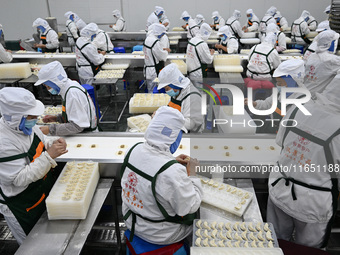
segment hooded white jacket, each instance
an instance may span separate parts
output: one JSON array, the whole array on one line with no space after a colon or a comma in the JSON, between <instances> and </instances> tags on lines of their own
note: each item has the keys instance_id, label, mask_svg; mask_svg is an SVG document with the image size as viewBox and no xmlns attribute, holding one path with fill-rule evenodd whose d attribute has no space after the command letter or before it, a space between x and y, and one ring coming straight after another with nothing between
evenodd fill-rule
<instances>
[{"instance_id":1,"label":"hooded white jacket","mask_svg":"<svg viewBox=\"0 0 340 255\"><path fill-rule=\"evenodd\" d=\"M66 31L68 39L68 42L70 46L74 46L75 44L75 39L76 41L79 37L78 33L78 29L75 22L69 19L66 22Z\"/></svg>"},{"instance_id":2,"label":"hooded white jacket","mask_svg":"<svg viewBox=\"0 0 340 255\"><path fill-rule=\"evenodd\" d=\"M98 33L92 43L97 46L98 50L109 52L113 51L114 46L113 45L111 41L110 37L105 31L101 30L99 30Z\"/></svg>"},{"instance_id":3,"label":"hooded white jacket","mask_svg":"<svg viewBox=\"0 0 340 255\"><path fill-rule=\"evenodd\" d=\"M302 37L310 33L310 30L306 21L305 22L305 17L303 17L301 16L300 18L294 21L292 25L292 29L291 34L292 32L291 38L294 39L295 37L296 42L302 43L306 43L305 42Z\"/></svg>"}]
</instances>

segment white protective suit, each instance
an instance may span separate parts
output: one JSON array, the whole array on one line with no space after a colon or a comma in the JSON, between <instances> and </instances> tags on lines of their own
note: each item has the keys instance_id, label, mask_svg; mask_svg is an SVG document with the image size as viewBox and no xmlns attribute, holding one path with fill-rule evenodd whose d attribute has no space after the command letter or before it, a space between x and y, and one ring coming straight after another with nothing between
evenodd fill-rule
<instances>
[{"instance_id":1,"label":"white protective suit","mask_svg":"<svg viewBox=\"0 0 340 255\"><path fill-rule=\"evenodd\" d=\"M269 33L266 37L262 43L252 47L249 54L249 62L247 66L247 76L255 80L271 80L271 73L280 65L281 61L277 51L274 47L276 37L273 33ZM269 61L270 67L268 64Z\"/></svg>"},{"instance_id":2,"label":"white protective suit","mask_svg":"<svg viewBox=\"0 0 340 255\"><path fill-rule=\"evenodd\" d=\"M247 22L245 26L248 30L248 32L257 32L259 28L260 21L258 17L257 17L252 9L248 9L246 12L247 15L250 14L252 15L251 20L247 19Z\"/></svg>"},{"instance_id":3,"label":"white protective suit","mask_svg":"<svg viewBox=\"0 0 340 255\"><path fill-rule=\"evenodd\" d=\"M113 31L116 32L125 31L126 29L125 21L121 15L120 11L118 10L114 10L112 13L112 14L115 19L115 23L112 27Z\"/></svg>"},{"instance_id":4,"label":"white protective suit","mask_svg":"<svg viewBox=\"0 0 340 255\"><path fill-rule=\"evenodd\" d=\"M1 43L0 45L0 63L7 63L11 62L13 58L12 59L12 55L11 53L6 51L6 50L2 45Z\"/></svg>"},{"instance_id":5,"label":"white protective suit","mask_svg":"<svg viewBox=\"0 0 340 255\"><path fill-rule=\"evenodd\" d=\"M190 40L188 44L186 53L188 58L186 60L189 77L190 78L198 81L202 81L203 75L201 68L203 64L208 64L212 63L213 59L213 55L211 55L209 48L206 42L208 39L212 31L211 27L205 23L200 27L200 33Z\"/></svg>"},{"instance_id":6,"label":"white protective suit","mask_svg":"<svg viewBox=\"0 0 340 255\"><path fill-rule=\"evenodd\" d=\"M62 136L71 135L92 129L95 131L97 127L97 123L96 110L93 102L90 96L82 86L80 86L78 82L68 79L66 72L60 62L55 61L46 65L39 71L38 76L39 80L34 84L37 86L42 84L47 81L51 81L60 88L59 94L62 98L62 101L65 102L65 110L67 117L67 122L63 121L62 115L58 115L58 122L62 123L64 124L51 124L49 127L49 133L52 135L58 135Z\"/></svg>"},{"instance_id":7,"label":"white protective suit","mask_svg":"<svg viewBox=\"0 0 340 255\"><path fill-rule=\"evenodd\" d=\"M282 14L278 11L277 11L274 17L276 21L276 23L279 27L281 31L285 31L289 29L289 27L287 19L281 15Z\"/></svg>"},{"instance_id":8,"label":"white protective suit","mask_svg":"<svg viewBox=\"0 0 340 255\"><path fill-rule=\"evenodd\" d=\"M285 181L285 179L277 180L283 176L278 172L272 172L269 177L269 196L267 214L267 221L272 222L278 238L288 240L291 238L294 230L295 242L299 244L320 248L325 238L327 238L326 233L327 226L333 214L332 201L332 193L328 190L321 191L295 183L293 187L293 181ZM277 144L283 147L279 160L279 164L287 167L292 170L285 173L286 176L302 182L306 184L327 189L334 187L334 193L339 193L335 184L339 184L339 174L337 171L334 175L327 171L327 167L330 163L333 167L340 163L340 138L339 133L329 140L329 151L325 151L324 147L318 144L305 134L290 131L285 138L286 128L281 126L277 135L276 140ZM297 123L297 128L307 133L308 136L314 136L324 141L330 138L339 129L340 123L339 117L340 111L339 100L340 92L339 88L340 77L338 74L328 87L320 94L316 93L316 101L304 105L311 114L311 116L305 115L300 111L297 112L294 118ZM291 118L291 113L296 109L293 107L287 112L286 119ZM327 161L325 155L333 157ZM332 186L331 176L335 179ZM312 171L313 167L320 170ZM292 171L294 166L296 166L296 171ZM337 200L337 194L335 194L335 200Z\"/></svg>"},{"instance_id":9,"label":"white protective suit","mask_svg":"<svg viewBox=\"0 0 340 255\"><path fill-rule=\"evenodd\" d=\"M97 34L93 41L91 42L95 45L96 45L98 50L104 51L108 53L113 51L114 46L111 41L110 36L104 31L100 29L99 29Z\"/></svg>"},{"instance_id":10,"label":"white protective suit","mask_svg":"<svg viewBox=\"0 0 340 255\"><path fill-rule=\"evenodd\" d=\"M313 40L312 44L309 45L304 54L303 59L303 60L307 61L307 60L313 52L314 54L317 48L317 43L319 36L318 34ZM319 34L324 31L329 30L330 30L329 21L327 20L328 21L323 21L320 23L319 24L317 29L316 30Z\"/></svg>"},{"instance_id":11,"label":"white protective suit","mask_svg":"<svg viewBox=\"0 0 340 255\"><path fill-rule=\"evenodd\" d=\"M171 84L183 89L181 89L179 95L175 99L180 101L183 100L181 103L181 113L183 114L185 121L184 126L188 131L195 132L202 132L204 128L204 119L201 113L201 98L200 93L190 81L188 78L184 77L177 67L176 64L172 63L163 68L159 75L159 81L158 90L163 88L170 84ZM190 94L187 98L186 96Z\"/></svg>"},{"instance_id":12,"label":"white protective suit","mask_svg":"<svg viewBox=\"0 0 340 255\"><path fill-rule=\"evenodd\" d=\"M97 46L91 43L91 36L98 34L98 26L94 23L89 23L81 32L81 37L77 40L76 45L76 49L75 51L76 55L77 69L81 84L87 84L91 85L94 79L94 74L90 65L90 61L95 66L101 65L105 60L104 56L97 51ZM86 59L88 57L89 61Z\"/></svg>"},{"instance_id":13,"label":"white protective suit","mask_svg":"<svg viewBox=\"0 0 340 255\"><path fill-rule=\"evenodd\" d=\"M274 17L277 11L276 7L272 6L267 11L265 15L260 22L259 32L261 32L260 38L261 40L263 39L261 38L266 36L266 30L268 25L272 23L275 24L276 24L276 21Z\"/></svg>"},{"instance_id":14,"label":"white protective suit","mask_svg":"<svg viewBox=\"0 0 340 255\"><path fill-rule=\"evenodd\" d=\"M46 45L46 49L43 49L43 51L47 51L51 50L52 51L56 51L59 47L58 34L51 28L46 20L39 18L37 18L33 23L33 27L37 28L38 26L42 26L46 29L45 30L44 32L40 32L40 38L42 37L46 37L46 43L42 43L44 42L42 41L39 42Z\"/></svg>"},{"instance_id":15,"label":"white protective suit","mask_svg":"<svg viewBox=\"0 0 340 255\"><path fill-rule=\"evenodd\" d=\"M163 8L159 6L155 6L155 11L150 14L147 20L146 27L147 32L148 30L150 25L155 24L153 23L159 24L162 17L159 18L158 16L161 12L165 13L164 9Z\"/></svg>"},{"instance_id":16,"label":"white protective suit","mask_svg":"<svg viewBox=\"0 0 340 255\"><path fill-rule=\"evenodd\" d=\"M335 41L335 45L339 44L338 43L339 34L331 30L321 32L318 36L316 52L311 55L307 60L305 64L306 70L305 79L304 83L307 89L309 89L313 97L317 91L318 92L321 93L328 85L333 79L338 72L340 68L340 56L336 56L333 52L327 51L331 45L332 41Z\"/></svg>"},{"instance_id":17,"label":"white protective suit","mask_svg":"<svg viewBox=\"0 0 340 255\"><path fill-rule=\"evenodd\" d=\"M169 32L170 26L170 21L166 15L164 14L163 14L160 20L161 24L165 26L167 32L168 30ZM167 24L167 25L164 24L168 23Z\"/></svg>"},{"instance_id":18,"label":"white protective suit","mask_svg":"<svg viewBox=\"0 0 340 255\"><path fill-rule=\"evenodd\" d=\"M213 29L216 31L218 31L221 27L225 25L225 19L220 15L218 11L214 11L212 14L213 24L216 26ZM215 21L215 17L219 18Z\"/></svg>"},{"instance_id":19,"label":"white protective suit","mask_svg":"<svg viewBox=\"0 0 340 255\"><path fill-rule=\"evenodd\" d=\"M315 31L318 25L318 23L314 17L310 15L309 16L309 20L307 22L308 26L310 30L311 31Z\"/></svg>"},{"instance_id":20,"label":"white protective suit","mask_svg":"<svg viewBox=\"0 0 340 255\"><path fill-rule=\"evenodd\" d=\"M291 37L294 42L294 40L298 43L306 44L307 42L303 39L306 35L310 33L310 30L306 21L305 20L306 18L310 16L309 12L305 10L304 10L301 15L301 17L293 22L292 27L292 32L291 30L292 35Z\"/></svg>"},{"instance_id":21,"label":"white protective suit","mask_svg":"<svg viewBox=\"0 0 340 255\"><path fill-rule=\"evenodd\" d=\"M241 12L238 10L234 10L233 14L227 21L225 25L229 26L231 31L236 38L238 39L242 37L243 37L244 33L242 29L241 22L240 24L239 20L241 16Z\"/></svg>"},{"instance_id":22,"label":"white protective suit","mask_svg":"<svg viewBox=\"0 0 340 255\"><path fill-rule=\"evenodd\" d=\"M31 135L26 135L19 129L19 125L23 116L30 115L41 115L44 111L44 105L39 101L35 99L33 94L24 88L17 88L7 87L0 90L0 105L2 117L0 120L0 148L1 158L17 155L28 152L33 140L35 133L47 148L52 145L56 138L48 140L43 134L37 126L33 126ZM56 166L57 164L45 150L42 154L33 161L35 162L30 162L27 157L22 158L11 161L0 163L0 187L5 196L10 197L16 196L22 192L32 183L44 177L51 168ZM21 244L27 236L18 221L6 204L0 203L0 212L4 215L5 219L18 243ZM0 195L1 200L4 198Z\"/></svg>"},{"instance_id":23,"label":"white protective suit","mask_svg":"<svg viewBox=\"0 0 340 255\"><path fill-rule=\"evenodd\" d=\"M195 20L195 21L199 27L202 25L205 20L204 16L201 14L197 14L194 20Z\"/></svg>"},{"instance_id":24,"label":"white protective suit","mask_svg":"<svg viewBox=\"0 0 340 255\"><path fill-rule=\"evenodd\" d=\"M226 40L221 40L220 43L222 46L227 47L227 52L226 52L223 50L219 51L220 53L237 54L239 49L239 45L238 41L235 36L234 37L230 30L230 27L226 25L226 26L221 27L218 31L218 35L224 35L227 37Z\"/></svg>"},{"instance_id":25,"label":"white protective suit","mask_svg":"<svg viewBox=\"0 0 340 255\"><path fill-rule=\"evenodd\" d=\"M175 159L169 149L171 144L175 142L181 129L184 124L184 118L180 112L172 108L164 106L158 109L145 134L145 142L136 146L132 151L128 161L132 165L147 175L154 176L165 163ZM200 179L193 176L188 176L185 166L176 163L158 175L155 185L156 195L159 202L170 216L178 215L183 216L196 212L201 204L202 194ZM135 213L152 220L161 220L165 218L156 204L155 199L152 193L151 182L134 172L127 166L121 179L122 193L122 211L124 216L130 210ZM192 226L177 223L165 222L155 223L136 216L135 234L148 242L156 244L166 245L178 242L182 240L192 232ZM129 230L132 228L132 217L130 216L125 222ZM132 204L131 201L137 201Z\"/></svg>"},{"instance_id":26,"label":"white protective suit","mask_svg":"<svg viewBox=\"0 0 340 255\"><path fill-rule=\"evenodd\" d=\"M74 20L76 24L76 25L80 32L87 24L75 13L74 14Z\"/></svg>"},{"instance_id":27,"label":"white protective suit","mask_svg":"<svg viewBox=\"0 0 340 255\"><path fill-rule=\"evenodd\" d=\"M276 38L275 48L279 53L287 49L286 42L286 37L284 33L280 31L278 26L276 24L272 23L267 26L266 34L267 33L273 33L276 35L277 39Z\"/></svg>"},{"instance_id":28,"label":"white protective suit","mask_svg":"<svg viewBox=\"0 0 340 255\"><path fill-rule=\"evenodd\" d=\"M143 49L145 56L144 74L146 78L148 90L151 94L155 85L153 81L157 76L156 68L155 66L161 62L159 61L166 61L168 55L168 51L164 50L164 44L161 43L158 37L159 36L164 33L166 33L165 26L156 23L151 26L144 43Z\"/></svg>"},{"instance_id":29,"label":"white protective suit","mask_svg":"<svg viewBox=\"0 0 340 255\"><path fill-rule=\"evenodd\" d=\"M190 18L188 22L188 27L187 25L188 31L187 38L190 39L194 37L198 34L199 34L200 29L200 25L197 23L195 19Z\"/></svg>"},{"instance_id":30,"label":"white protective suit","mask_svg":"<svg viewBox=\"0 0 340 255\"><path fill-rule=\"evenodd\" d=\"M68 39L68 42L71 47L74 48L75 42L79 37L79 30L75 22L70 19L71 14L72 15L76 16L76 14L70 11L69 11L64 14L64 15L67 19L66 24L66 31Z\"/></svg>"}]
</instances>

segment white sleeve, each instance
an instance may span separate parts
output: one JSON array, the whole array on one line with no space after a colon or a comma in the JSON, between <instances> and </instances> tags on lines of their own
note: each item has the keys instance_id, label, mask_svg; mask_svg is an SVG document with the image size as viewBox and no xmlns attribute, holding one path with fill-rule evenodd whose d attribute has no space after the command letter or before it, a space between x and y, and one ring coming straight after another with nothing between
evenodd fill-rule
<instances>
[{"instance_id":1,"label":"white sleeve","mask_svg":"<svg viewBox=\"0 0 340 255\"><path fill-rule=\"evenodd\" d=\"M68 122L73 122L82 128L86 128L90 127L90 121L89 116L90 106L87 101L85 94L84 94L79 90L74 88L74 89L69 90L66 100L67 104L66 107L66 111L68 119Z\"/></svg>"},{"instance_id":2,"label":"white sleeve","mask_svg":"<svg viewBox=\"0 0 340 255\"><path fill-rule=\"evenodd\" d=\"M191 95L182 102L182 104L181 111L184 117L185 121L184 125L186 129L196 131L193 129L197 129L202 123L203 125L203 118L201 112L201 98L196 94L192 94L194 95Z\"/></svg>"},{"instance_id":3,"label":"white sleeve","mask_svg":"<svg viewBox=\"0 0 340 255\"><path fill-rule=\"evenodd\" d=\"M207 64L211 64L213 60L214 56L212 54L211 56L210 50L206 42L200 44L196 47L200 58L201 62Z\"/></svg>"},{"instance_id":4,"label":"white sleeve","mask_svg":"<svg viewBox=\"0 0 340 255\"><path fill-rule=\"evenodd\" d=\"M276 49L274 49L268 57L270 63L272 63L272 66L273 70L277 68L281 63L281 60L278 53Z\"/></svg>"},{"instance_id":5,"label":"white sleeve","mask_svg":"<svg viewBox=\"0 0 340 255\"><path fill-rule=\"evenodd\" d=\"M74 38L77 39L79 37L78 34L78 29L75 23L74 22L70 22L68 26L68 28Z\"/></svg>"},{"instance_id":6,"label":"white sleeve","mask_svg":"<svg viewBox=\"0 0 340 255\"><path fill-rule=\"evenodd\" d=\"M120 19L118 19L116 23L112 28L114 31L119 32L117 31L122 31L124 27L124 22Z\"/></svg>"},{"instance_id":7,"label":"white sleeve","mask_svg":"<svg viewBox=\"0 0 340 255\"><path fill-rule=\"evenodd\" d=\"M46 37L47 45L46 43L46 48L50 49L54 49L59 47L58 34L53 30L49 31Z\"/></svg>"},{"instance_id":8,"label":"white sleeve","mask_svg":"<svg viewBox=\"0 0 340 255\"><path fill-rule=\"evenodd\" d=\"M12 59L12 55L11 53L6 51L4 47L3 48L2 44L0 44L0 61L6 63L7 63L11 62L13 58Z\"/></svg>"},{"instance_id":9,"label":"white sleeve","mask_svg":"<svg viewBox=\"0 0 340 255\"><path fill-rule=\"evenodd\" d=\"M164 50L163 50L162 45L159 40L154 46L153 48L153 52L155 56L158 60L159 61L166 61L166 60L168 56L168 51Z\"/></svg>"},{"instance_id":10,"label":"white sleeve","mask_svg":"<svg viewBox=\"0 0 340 255\"><path fill-rule=\"evenodd\" d=\"M257 100L255 101L257 104L255 108L255 109L260 110L267 110L271 108L272 104L272 95L268 97L264 100Z\"/></svg>"},{"instance_id":11,"label":"white sleeve","mask_svg":"<svg viewBox=\"0 0 340 255\"><path fill-rule=\"evenodd\" d=\"M239 45L237 40L235 39L230 39L227 44L228 55L229 54L237 54L238 52Z\"/></svg>"},{"instance_id":12,"label":"white sleeve","mask_svg":"<svg viewBox=\"0 0 340 255\"><path fill-rule=\"evenodd\" d=\"M283 31L285 31L289 28L288 21L287 22L286 18L282 17L280 21L281 27Z\"/></svg>"},{"instance_id":13,"label":"white sleeve","mask_svg":"<svg viewBox=\"0 0 340 255\"><path fill-rule=\"evenodd\" d=\"M303 35L306 35L310 33L310 29L307 24L308 23L304 22L300 25L303 26L301 28Z\"/></svg>"},{"instance_id":14,"label":"white sleeve","mask_svg":"<svg viewBox=\"0 0 340 255\"><path fill-rule=\"evenodd\" d=\"M88 57L93 64L96 65L102 64L105 60L105 58L102 54L98 53L97 48L94 44L91 44L83 48L83 50L82 50L86 56L87 57Z\"/></svg>"},{"instance_id":15,"label":"white sleeve","mask_svg":"<svg viewBox=\"0 0 340 255\"><path fill-rule=\"evenodd\" d=\"M286 37L282 31L279 35L278 40L278 46L276 48L278 52L281 52L287 49L286 44Z\"/></svg>"},{"instance_id":16,"label":"white sleeve","mask_svg":"<svg viewBox=\"0 0 340 255\"><path fill-rule=\"evenodd\" d=\"M259 22L257 23L258 22L253 22L253 25L249 27L248 28L249 33L250 32L255 31L257 31L259 27Z\"/></svg>"},{"instance_id":17,"label":"white sleeve","mask_svg":"<svg viewBox=\"0 0 340 255\"><path fill-rule=\"evenodd\" d=\"M243 37L244 35L244 33L242 29L241 23L239 21L235 21L237 22L234 22L236 30L237 33L239 37Z\"/></svg>"},{"instance_id":18,"label":"white sleeve","mask_svg":"<svg viewBox=\"0 0 340 255\"><path fill-rule=\"evenodd\" d=\"M219 24L219 28L223 27L223 25L224 27L226 22L225 19L221 17L220 20Z\"/></svg>"}]
</instances>

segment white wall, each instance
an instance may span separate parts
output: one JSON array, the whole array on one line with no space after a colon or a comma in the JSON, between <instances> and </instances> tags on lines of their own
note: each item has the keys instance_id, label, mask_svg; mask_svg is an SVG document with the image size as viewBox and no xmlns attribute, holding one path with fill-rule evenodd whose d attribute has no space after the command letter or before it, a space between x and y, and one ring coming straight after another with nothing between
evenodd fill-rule
<instances>
[{"instance_id":1,"label":"white wall","mask_svg":"<svg viewBox=\"0 0 340 255\"><path fill-rule=\"evenodd\" d=\"M48 17L47 1L50 7L51 16L56 17L58 22L60 32L65 30L65 23L64 12L71 10L75 12L87 23L92 22L104 24L99 26L104 30L109 31L108 25L114 21L111 14L114 9L123 9L123 16L126 21L128 31L137 31L145 29L146 20L150 13L154 11L154 6L158 5L164 8L171 23L171 27L183 25L183 23L180 17L182 11L187 10L193 17L200 13L204 15L207 23L212 23L211 13L216 10L227 20L236 8L242 12L242 16L240 20L242 24L246 22L245 12L248 8L252 8L258 17L261 19L268 8L273 5L276 6L283 16L285 16L290 24L300 16L301 12L305 9L309 11L319 22L325 20L326 16L323 12L326 6L331 4L331 0L257 0L216 0L209 2L209 0L102 0L0 0L0 23L3 24L6 40L13 40L30 38L34 30L32 26L33 21L38 17Z\"/></svg>"}]
</instances>

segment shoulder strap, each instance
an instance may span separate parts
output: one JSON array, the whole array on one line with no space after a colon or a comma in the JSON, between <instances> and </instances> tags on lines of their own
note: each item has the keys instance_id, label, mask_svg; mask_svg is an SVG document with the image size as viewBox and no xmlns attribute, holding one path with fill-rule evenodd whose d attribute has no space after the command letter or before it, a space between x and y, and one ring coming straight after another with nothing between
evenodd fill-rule
<instances>
[{"instance_id":1,"label":"shoulder strap","mask_svg":"<svg viewBox=\"0 0 340 255\"><path fill-rule=\"evenodd\" d=\"M121 168L120 177L122 178L123 175L125 171L126 167L128 163L129 158L133 149L138 145L142 143L143 142L138 142L140 143L136 143L128 152L124 159L124 161Z\"/></svg>"},{"instance_id":2,"label":"shoulder strap","mask_svg":"<svg viewBox=\"0 0 340 255\"><path fill-rule=\"evenodd\" d=\"M195 94L200 96L201 97L203 96L198 92L192 92L188 94L180 101L183 101L191 95Z\"/></svg>"},{"instance_id":3,"label":"shoulder strap","mask_svg":"<svg viewBox=\"0 0 340 255\"><path fill-rule=\"evenodd\" d=\"M7 157L0 158L0 163L6 162L13 161L18 159L27 157L27 153L22 153L20 154Z\"/></svg>"}]
</instances>

